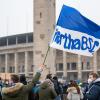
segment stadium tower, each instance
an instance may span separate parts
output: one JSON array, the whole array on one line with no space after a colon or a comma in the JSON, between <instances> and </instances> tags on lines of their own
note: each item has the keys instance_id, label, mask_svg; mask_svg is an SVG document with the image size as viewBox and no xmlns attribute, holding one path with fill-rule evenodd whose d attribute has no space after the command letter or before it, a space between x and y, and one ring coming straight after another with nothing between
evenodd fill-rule
<instances>
[{"instance_id":1,"label":"stadium tower","mask_svg":"<svg viewBox=\"0 0 100 100\"><path fill-rule=\"evenodd\" d=\"M34 68L34 72L36 72L36 69L37 71L39 65L43 63L48 47L50 40L54 30L55 20L55 0L34 0L34 9L33 7L34 11L34 35L33 33L34 45L33 47L34 51L33 55L34 59L33 57ZM54 54L55 50L53 49L51 47L47 57L46 62L47 63L45 63L48 68L49 69L45 69L44 75L46 75L48 73L53 72L51 73L55 74L55 52Z\"/></svg>"}]
</instances>

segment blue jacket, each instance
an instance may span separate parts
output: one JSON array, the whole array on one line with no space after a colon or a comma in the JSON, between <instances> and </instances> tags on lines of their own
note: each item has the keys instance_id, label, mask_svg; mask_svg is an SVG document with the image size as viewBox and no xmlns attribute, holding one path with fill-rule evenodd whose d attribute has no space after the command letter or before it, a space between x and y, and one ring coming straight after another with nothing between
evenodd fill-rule
<instances>
[{"instance_id":1,"label":"blue jacket","mask_svg":"<svg viewBox=\"0 0 100 100\"><path fill-rule=\"evenodd\" d=\"M96 79L89 87L89 89L85 95L86 96L86 100L100 100L100 78Z\"/></svg>"}]
</instances>

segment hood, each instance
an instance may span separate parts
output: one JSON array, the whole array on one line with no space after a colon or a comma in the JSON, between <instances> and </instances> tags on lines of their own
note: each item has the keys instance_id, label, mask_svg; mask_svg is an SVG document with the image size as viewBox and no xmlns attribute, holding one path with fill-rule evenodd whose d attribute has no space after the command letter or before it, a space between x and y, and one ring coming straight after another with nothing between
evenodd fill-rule
<instances>
[{"instance_id":1,"label":"hood","mask_svg":"<svg viewBox=\"0 0 100 100\"><path fill-rule=\"evenodd\" d=\"M66 90L69 92L71 92L77 94L77 89L74 87L70 87Z\"/></svg>"},{"instance_id":2,"label":"hood","mask_svg":"<svg viewBox=\"0 0 100 100\"><path fill-rule=\"evenodd\" d=\"M21 83L16 83L15 86L10 87L6 87L2 88L2 93L7 95L11 95L16 94L20 91L21 88L22 90L23 84Z\"/></svg>"},{"instance_id":3,"label":"hood","mask_svg":"<svg viewBox=\"0 0 100 100\"><path fill-rule=\"evenodd\" d=\"M100 86L100 78L98 78L92 83L98 85Z\"/></svg>"},{"instance_id":4,"label":"hood","mask_svg":"<svg viewBox=\"0 0 100 100\"><path fill-rule=\"evenodd\" d=\"M54 87L54 86L50 79L46 79L41 85L40 87L43 89L45 89L49 87Z\"/></svg>"}]
</instances>

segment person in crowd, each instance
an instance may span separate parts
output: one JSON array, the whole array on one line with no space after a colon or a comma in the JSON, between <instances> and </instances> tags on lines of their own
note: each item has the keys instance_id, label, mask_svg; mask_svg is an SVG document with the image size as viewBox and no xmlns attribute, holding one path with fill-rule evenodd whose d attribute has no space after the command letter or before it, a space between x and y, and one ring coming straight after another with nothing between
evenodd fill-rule
<instances>
[{"instance_id":1,"label":"person in crowd","mask_svg":"<svg viewBox=\"0 0 100 100\"><path fill-rule=\"evenodd\" d=\"M39 100L39 94L40 86L41 82L37 82L33 87L31 92L30 90L29 96L29 100Z\"/></svg>"},{"instance_id":2,"label":"person in crowd","mask_svg":"<svg viewBox=\"0 0 100 100\"><path fill-rule=\"evenodd\" d=\"M83 100L86 100L86 96L85 98L86 93L88 90L89 85L87 81L85 82L83 82L81 88L82 86L82 91L84 96Z\"/></svg>"},{"instance_id":3,"label":"person in crowd","mask_svg":"<svg viewBox=\"0 0 100 100\"><path fill-rule=\"evenodd\" d=\"M59 83L58 80L57 76L54 76L53 78L54 88L57 94L57 96L55 100L61 100L61 96L63 92L63 88L61 84L60 85L60 81Z\"/></svg>"},{"instance_id":4,"label":"person in crowd","mask_svg":"<svg viewBox=\"0 0 100 100\"><path fill-rule=\"evenodd\" d=\"M32 80L32 82L28 83L30 84L25 85L19 82L20 80L19 81L19 76L14 74L12 75L11 76L11 80L13 83L14 84L10 87L6 87L2 88L2 96L3 100L28 100L28 95L29 93L32 89L34 85L39 79L44 66L42 66L44 65L40 66L40 68L38 72L37 72L35 76Z\"/></svg>"},{"instance_id":5,"label":"person in crowd","mask_svg":"<svg viewBox=\"0 0 100 100\"><path fill-rule=\"evenodd\" d=\"M10 85L10 84L9 80L5 79L4 82L3 86L5 87L9 87Z\"/></svg>"},{"instance_id":6,"label":"person in crowd","mask_svg":"<svg viewBox=\"0 0 100 100\"><path fill-rule=\"evenodd\" d=\"M63 84L63 99L61 100L67 100L67 95L66 91L68 88L68 83L65 81Z\"/></svg>"},{"instance_id":7,"label":"person in crowd","mask_svg":"<svg viewBox=\"0 0 100 100\"><path fill-rule=\"evenodd\" d=\"M70 100L78 100L83 99L83 94L81 90L75 81L71 81L67 90L68 94L67 95L67 99Z\"/></svg>"},{"instance_id":8,"label":"person in crowd","mask_svg":"<svg viewBox=\"0 0 100 100\"><path fill-rule=\"evenodd\" d=\"M20 78L20 82L24 84L25 85L27 85L27 83L25 75L21 75Z\"/></svg>"},{"instance_id":9,"label":"person in crowd","mask_svg":"<svg viewBox=\"0 0 100 100\"><path fill-rule=\"evenodd\" d=\"M37 83L35 87L32 89L32 93L34 94L34 100L39 100L39 96L40 84Z\"/></svg>"},{"instance_id":10,"label":"person in crowd","mask_svg":"<svg viewBox=\"0 0 100 100\"><path fill-rule=\"evenodd\" d=\"M0 78L0 100L2 100L2 95L1 94L2 88L3 86L1 76Z\"/></svg>"},{"instance_id":11,"label":"person in crowd","mask_svg":"<svg viewBox=\"0 0 100 100\"><path fill-rule=\"evenodd\" d=\"M57 96L56 92L54 88L54 85L50 79L46 79L41 85L40 87L39 94L39 100L55 100L56 96Z\"/></svg>"},{"instance_id":12,"label":"person in crowd","mask_svg":"<svg viewBox=\"0 0 100 100\"><path fill-rule=\"evenodd\" d=\"M52 82L52 74L47 74L46 79L50 79Z\"/></svg>"},{"instance_id":13,"label":"person in crowd","mask_svg":"<svg viewBox=\"0 0 100 100\"><path fill-rule=\"evenodd\" d=\"M89 76L88 81L89 85L88 90L85 95L85 100L100 100L100 78L99 78L97 73L90 73Z\"/></svg>"}]
</instances>

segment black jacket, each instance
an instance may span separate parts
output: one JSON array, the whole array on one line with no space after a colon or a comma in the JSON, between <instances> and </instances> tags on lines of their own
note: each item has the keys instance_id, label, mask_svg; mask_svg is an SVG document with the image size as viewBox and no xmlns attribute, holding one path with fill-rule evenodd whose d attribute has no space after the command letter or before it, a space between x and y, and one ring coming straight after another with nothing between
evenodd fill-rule
<instances>
[{"instance_id":1,"label":"black jacket","mask_svg":"<svg viewBox=\"0 0 100 100\"><path fill-rule=\"evenodd\" d=\"M86 96L86 100L88 99L89 100L100 100L100 78L96 79L89 87L89 89L85 95Z\"/></svg>"}]
</instances>

